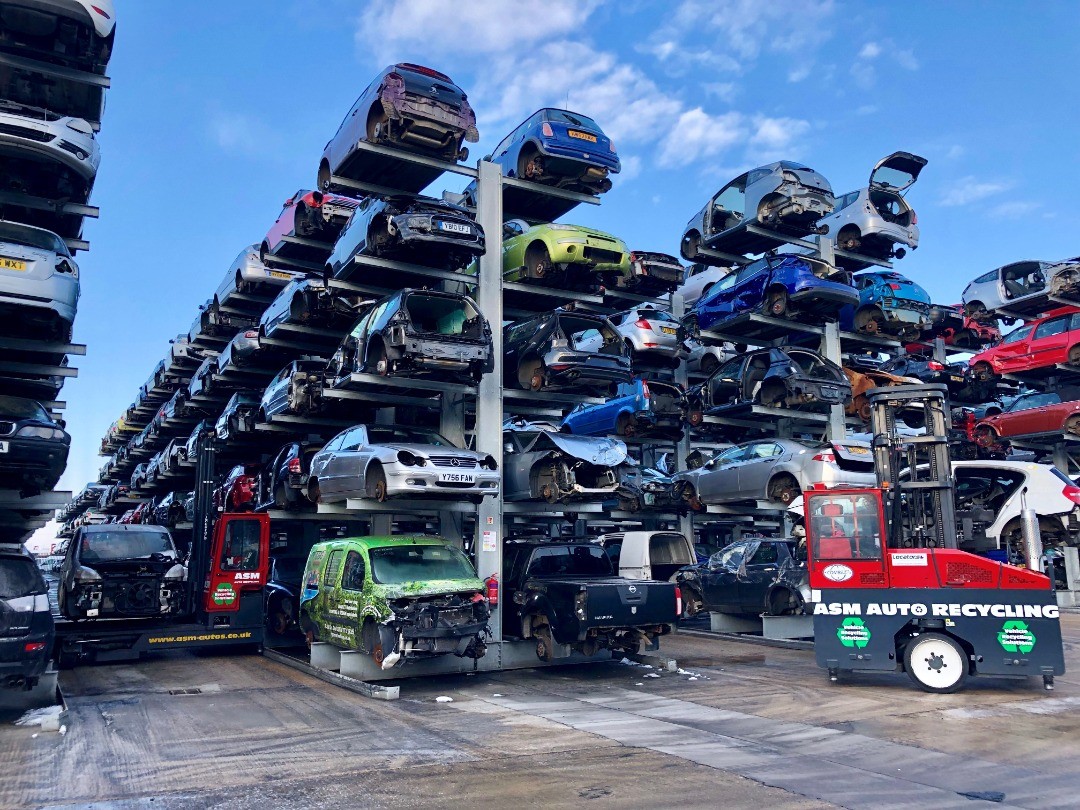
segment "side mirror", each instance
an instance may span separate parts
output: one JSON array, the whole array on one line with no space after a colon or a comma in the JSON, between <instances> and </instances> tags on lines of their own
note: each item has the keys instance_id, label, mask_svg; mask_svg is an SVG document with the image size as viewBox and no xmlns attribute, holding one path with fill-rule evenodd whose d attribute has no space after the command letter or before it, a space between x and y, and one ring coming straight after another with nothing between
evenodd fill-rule
<instances>
[{"instance_id":1,"label":"side mirror","mask_svg":"<svg viewBox=\"0 0 1080 810\"><path fill-rule=\"evenodd\" d=\"M483 161L489 162L492 158L492 154L488 154L483 157Z\"/></svg>"},{"instance_id":2,"label":"side mirror","mask_svg":"<svg viewBox=\"0 0 1080 810\"><path fill-rule=\"evenodd\" d=\"M294 204L294 200L291 198L289 198L283 203L283 207L287 208L290 207Z\"/></svg>"},{"instance_id":3,"label":"side mirror","mask_svg":"<svg viewBox=\"0 0 1080 810\"><path fill-rule=\"evenodd\" d=\"M55 423L62 429L66 429L66 421L63 419L57 419Z\"/></svg>"}]
</instances>

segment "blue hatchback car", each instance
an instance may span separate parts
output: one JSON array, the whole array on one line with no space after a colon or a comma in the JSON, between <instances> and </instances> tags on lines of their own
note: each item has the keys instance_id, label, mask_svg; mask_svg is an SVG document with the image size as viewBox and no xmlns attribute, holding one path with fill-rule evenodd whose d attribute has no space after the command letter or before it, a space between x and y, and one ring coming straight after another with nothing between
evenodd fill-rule
<instances>
[{"instance_id":1,"label":"blue hatchback car","mask_svg":"<svg viewBox=\"0 0 1080 810\"><path fill-rule=\"evenodd\" d=\"M775 317L802 315L817 318L833 316L846 307L854 307L859 301L858 293L851 284L849 274L823 261L805 256L785 255L762 258L717 281L687 315L684 322L691 333L716 328L726 320L746 312L759 311Z\"/></svg>"},{"instance_id":2,"label":"blue hatchback car","mask_svg":"<svg viewBox=\"0 0 1080 810\"><path fill-rule=\"evenodd\" d=\"M546 107L534 113L498 144L487 159L501 166L504 176L523 179L568 190L591 194L607 193L612 184L609 175L620 173L621 165L614 144L591 118L578 113ZM476 205L476 183L472 182L463 192L470 205Z\"/></svg>"},{"instance_id":3,"label":"blue hatchback car","mask_svg":"<svg viewBox=\"0 0 1080 810\"><path fill-rule=\"evenodd\" d=\"M930 326L931 299L924 289L899 273L884 270L859 272L853 276L853 282L859 293L858 306L846 307L840 314L840 325L842 329L873 334L882 333L896 335L905 340L913 340L919 338L923 330Z\"/></svg>"},{"instance_id":4,"label":"blue hatchback car","mask_svg":"<svg viewBox=\"0 0 1080 810\"><path fill-rule=\"evenodd\" d=\"M617 386L616 395L603 404L580 405L565 418L560 427L560 432L591 436L605 436L611 434L626 436L642 435L681 438L688 413L687 399L681 387L673 384L635 379Z\"/></svg>"}]
</instances>

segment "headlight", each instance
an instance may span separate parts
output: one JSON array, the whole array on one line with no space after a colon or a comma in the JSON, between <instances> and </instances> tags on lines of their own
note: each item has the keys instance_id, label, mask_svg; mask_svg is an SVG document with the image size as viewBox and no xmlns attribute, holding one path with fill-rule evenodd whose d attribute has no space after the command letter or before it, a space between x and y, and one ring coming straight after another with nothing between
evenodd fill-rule
<instances>
[{"instance_id":1,"label":"headlight","mask_svg":"<svg viewBox=\"0 0 1080 810\"><path fill-rule=\"evenodd\" d=\"M397 455L397 460L405 466L424 466L426 463L426 459L419 457L408 451L399 451Z\"/></svg>"},{"instance_id":2,"label":"headlight","mask_svg":"<svg viewBox=\"0 0 1080 810\"><path fill-rule=\"evenodd\" d=\"M84 566L80 566L75 570L74 579L79 582L86 582L101 581L101 577L99 573L88 567Z\"/></svg>"},{"instance_id":3,"label":"headlight","mask_svg":"<svg viewBox=\"0 0 1080 810\"><path fill-rule=\"evenodd\" d=\"M181 581L185 580L187 571L185 567L180 564L175 564L164 576L164 580L177 581Z\"/></svg>"},{"instance_id":4,"label":"headlight","mask_svg":"<svg viewBox=\"0 0 1080 810\"><path fill-rule=\"evenodd\" d=\"M33 426L25 426L17 432L16 436L57 440L61 440L65 438L66 434L62 429Z\"/></svg>"}]
</instances>

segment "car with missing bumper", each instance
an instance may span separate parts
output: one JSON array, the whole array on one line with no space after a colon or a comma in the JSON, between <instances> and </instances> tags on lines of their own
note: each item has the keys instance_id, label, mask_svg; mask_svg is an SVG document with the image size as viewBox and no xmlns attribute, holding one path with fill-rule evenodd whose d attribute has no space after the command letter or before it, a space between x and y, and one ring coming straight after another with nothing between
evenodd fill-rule
<instances>
[{"instance_id":1,"label":"car with missing bumper","mask_svg":"<svg viewBox=\"0 0 1080 810\"><path fill-rule=\"evenodd\" d=\"M164 527L140 524L81 525L72 539L59 575L58 600L61 614L69 619L148 618L178 615L184 608L186 567L182 564L170 533Z\"/></svg>"},{"instance_id":2,"label":"car with missing bumper","mask_svg":"<svg viewBox=\"0 0 1080 810\"><path fill-rule=\"evenodd\" d=\"M657 295L674 292L683 282L686 276L686 270L677 257L660 252L632 250L630 254L630 274L622 281L623 285L637 292Z\"/></svg>"},{"instance_id":3,"label":"car with missing bumper","mask_svg":"<svg viewBox=\"0 0 1080 810\"><path fill-rule=\"evenodd\" d=\"M328 368L339 380L353 373L367 373L382 376L430 377L458 382L465 376L474 383L494 368L491 328L474 301L469 296L431 290L404 289L373 304L346 337L331 359Z\"/></svg>"},{"instance_id":4,"label":"car with missing bumper","mask_svg":"<svg viewBox=\"0 0 1080 810\"><path fill-rule=\"evenodd\" d=\"M788 161L779 161L756 168L737 177L721 189L685 226L680 249L684 259L710 264L719 262L699 252L701 248L738 253L759 253L783 241L769 235L767 231L779 231L788 236L801 236L816 232L825 233L817 221L834 211L835 201L831 186L821 174L805 166ZM748 229L749 224L755 226L754 231Z\"/></svg>"},{"instance_id":5,"label":"car with missing bumper","mask_svg":"<svg viewBox=\"0 0 1080 810\"><path fill-rule=\"evenodd\" d=\"M49 666L54 641L54 623L48 596L49 588L34 557L21 545L0 545L0 688L32 689Z\"/></svg>"},{"instance_id":6,"label":"car with missing bumper","mask_svg":"<svg viewBox=\"0 0 1080 810\"><path fill-rule=\"evenodd\" d=\"M280 291L263 313L258 323L259 338L274 337L278 331L288 331L289 326L312 326L326 328L346 328L355 322L358 308L363 299L358 295L340 293L332 289L326 281L318 278L307 278L292 281Z\"/></svg>"},{"instance_id":7,"label":"car with missing bumper","mask_svg":"<svg viewBox=\"0 0 1080 810\"><path fill-rule=\"evenodd\" d=\"M116 17L113 0L3 0L0 4L0 51L22 57L51 63L82 71L104 74L111 55L115 35Z\"/></svg>"},{"instance_id":8,"label":"car with missing bumper","mask_svg":"<svg viewBox=\"0 0 1080 810\"><path fill-rule=\"evenodd\" d=\"M436 432L426 428L370 424L352 427L338 434L311 459L307 490L309 500L316 503L338 502L353 498L368 498L383 502L397 497L467 499L477 504L486 496L498 496L500 479L497 461L490 455L461 448Z\"/></svg>"},{"instance_id":9,"label":"car with missing bumper","mask_svg":"<svg viewBox=\"0 0 1080 810\"><path fill-rule=\"evenodd\" d=\"M630 251L622 240L608 233L582 226L558 223L529 224L526 220L510 219L503 224L503 281L532 283L549 286L597 293L601 287L627 286L631 275L629 259ZM475 264L468 271L474 274Z\"/></svg>"},{"instance_id":10,"label":"car with missing bumper","mask_svg":"<svg viewBox=\"0 0 1080 810\"><path fill-rule=\"evenodd\" d=\"M903 340L917 340L930 324L931 299L923 288L895 271L870 270L854 274L853 283L859 294L859 300L855 305L844 308L840 314L841 329L872 334L883 334L897 335Z\"/></svg>"},{"instance_id":11,"label":"car with missing bumper","mask_svg":"<svg viewBox=\"0 0 1080 810\"><path fill-rule=\"evenodd\" d=\"M1051 368L1059 364L1080 365L1080 307L1066 306L1051 310L1042 317L1020 325L1004 336L1000 343L971 357L968 363L976 379L983 382L989 382L1006 373L1027 372Z\"/></svg>"},{"instance_id":12,"label":"car with missing bumper","mask_svg":"<svg viewBox=\"0 0 1080 810\"><path fill-rule=\"evenodd\" d=\"M569 656L572 650L591 657L602 650L633 654L672 630L681 611L681 595L677 584L652 580L627 579L617 576L603 547L591 541L569 542L541 540L512 540L505 543L503 567L506 604L504 626L508 635L535 641L537 658L546 661Z\"/></svg>"},{"instance_id":13,"label":"car with missing bumper","mask_svg":"<svg viewBox=\"0 0 1080 810\"><path fill-rule=\"evenodd\" d=\"M218 440L230 440L239 434L254 432L257 412L261 404L261 398L259 392L247 390L235 392L229 400L215 424L215 430Z\"/></svg>"},{"instance_id":14,"label":"car with missing bumper","mask_svg":"<svg viewBox=\"0 0 1080 810\"><path fill-rule=\"evenodd\" d=\"M610 321L625 341L632 360L636 364L667 366L676 367L682 358L689 352L685 331L679 322L667 311L651 305L644 305L610 316ZM598 332L580 343L582 348L597 350L603 347L603 336Z\"/></svg>"},{"instance_id":15,"label":"car with missing bumper","mask_svg":"<svg viewBox=\"0 0 1080 810\"><path fill-rule=\"evenodd\" d=\"M327 275L339 278L377 274L386 272L375 267L354 271L354 259L360 255L402 260L452 271L463 268L485 251L485 233L466 209L432 198L400 195L383 197L369 196L361 201L337 240L326 267Z\"/></svg>"},{"instance_id":16,"label":"car with missing bumper","mask_svg":"<svg viewBox=\"0 0 1080 810\"><path fill-rule=\"evenodd\" d=\"M1073 386L1061 386L1053 391L1024 393L1017 397L1001 410L980 420L975 424L972 432L974 440L980 447L989 449L1012 437L1044 433L1067 433L1080 436L1080 388Z\"/></svg>"},{"instance_id":17,"label":"car with missing bumper","mask_svg":"<svg viewBox=\"0 0 1080 810\"><path fill-rule=\"evenodd\" d=\"M312 546L304 572L299 609L300 627L310 640L329 642L341 648L370 655L374 664L384 670L407 665L412 660L443 655L480 659L485 653L489 605L483 594L484 586L465 556L439 537L358 537L319 543Z\"/></svg>"},{"instance_id":18,"label":"car with missing bumper","mask_svg":"<svg viewBox=\"0 0 1080 810\"><path fill-rule=\"evenodd\" d=\"M631 379L631 362L624 338L607 318L599 315L559 309L504 327L504 384L528 390L577 390L585 392L606 392Z\"/></svg>"},{"instance_id":19,"label":"car with missing bumper","mask_svg":"<svg viewBox=\"0 0 1080 810\"><path fill-rule=\"evenodd\" d=\"M1010 263L981 275L967 285L961 295L965 315L979 320L993 323L996 319L995 311L1002 310L1013 314L1037 315L1051 309L1051 297L1076 297L1080 290L1080 257L1057 262L1034 260L1023 260ZM1006 322L1012 322L1013 317L1007 317Z\"/></svg>"},{"instance_id":20,"label":"car with missing bumper","mask_svg":"<svg viewBox=\"0 0 1080 810\"><path fill-rule=\"evenodd\" d=\"M265 264L270 256L291 256L324 260L330 251L331 246L360 203L355 199L336 194L301 189L284 201L282 212L266 234L259 248L259 260ZM327 243L325 247L321 247L290 241L290 238Z\"/></svg>"},{"instance_id":21,"label":"car with missing bumper","mask_svg":"<svg viewBox=\"0 0 1080 810\"><path fill-rule=\"evenodd\" d=\"M363 152L357 144L388 145L453 161L467 161L468 149L463 146L463 141L474 143L479 140L475 115L464 91L446 75L431 68L411 63L400 63L389 66L379 73L351 107L334 136L325 146L318 172L318 187L325 192L334 189L333 176L351 177L363 161Z\"/></svg>"},{"instance_id":22,"label":"car with missing bumper","mask_svg":"<svg viewBox=\"0 0 1080 810\"><path fill-rule=\"evenodd\" d=\"M263 392L257 415L258 422L268 422L278 415L314 414L323 410L325 404L324 393L326 388L331 380L327 371L325 361L321 359L304 359L293 361L279 372L271 381Z\"/></svg>"}]
</instances>

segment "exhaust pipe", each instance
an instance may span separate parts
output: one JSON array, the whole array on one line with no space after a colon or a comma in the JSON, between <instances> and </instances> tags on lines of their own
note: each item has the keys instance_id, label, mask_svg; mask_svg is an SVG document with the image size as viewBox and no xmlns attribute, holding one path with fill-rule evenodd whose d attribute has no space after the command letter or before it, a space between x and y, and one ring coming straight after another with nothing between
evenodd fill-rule
<instances>
[{"instance_id":1,"label":"exhaust pipe","mask_svg":"<svg viewBox=\"0 0 1080 810\"><path fill-rule=\"evenodd\" d=\"M1028 507L1026 497L1028 488L1024 487L1021 493L1021 520L1022 540L1024 548L1024 556L1026 565L1029 570L1042 572L1042 555L1043 551L1040 528L1036 512Z\"/></svg>"}]
</instances>

